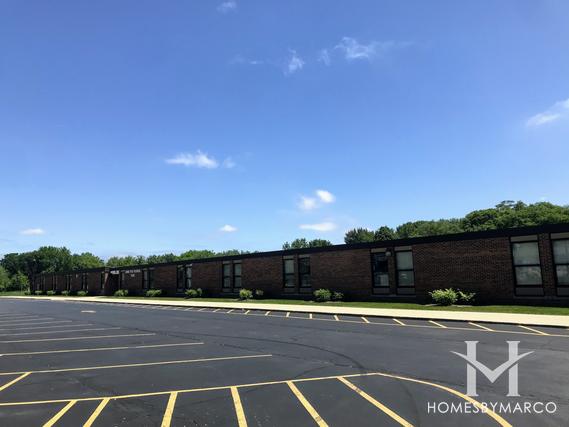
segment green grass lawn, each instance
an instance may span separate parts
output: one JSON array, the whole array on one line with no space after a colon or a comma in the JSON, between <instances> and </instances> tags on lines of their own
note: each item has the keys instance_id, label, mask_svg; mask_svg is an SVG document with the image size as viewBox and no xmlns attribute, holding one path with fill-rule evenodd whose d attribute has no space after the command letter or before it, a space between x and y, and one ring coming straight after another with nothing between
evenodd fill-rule
<instances>
[{"instance_id":1,"label":"green grass lawn","mask_svg":"<svg viewBox=\"0 0 569 427\"><path fill-rule=\"evenodd\" d=\"M241 301L234 298L193 298L186 301L208 302L257 303L264 304L329 306L369 308L388 309L405 309L445 311L481 312L504 313L533 314L558 315L569 315L569 307L551 307L535 306L513 305L491 305L469 306L440 306L426 305L414 303L388 302L336 302L318 303L313 301L309 301L288 299L268 299ZM166 300L181 301L180 297L160 297L152 298L131 296L133 297L123 297L129 300L146 300L150 299L157 300ZM16 296L23 295L23 292L16 291L0 293L0 296ZM100 298L115 298L113 297L97 297Z\"/></svg>"}]
</instances>

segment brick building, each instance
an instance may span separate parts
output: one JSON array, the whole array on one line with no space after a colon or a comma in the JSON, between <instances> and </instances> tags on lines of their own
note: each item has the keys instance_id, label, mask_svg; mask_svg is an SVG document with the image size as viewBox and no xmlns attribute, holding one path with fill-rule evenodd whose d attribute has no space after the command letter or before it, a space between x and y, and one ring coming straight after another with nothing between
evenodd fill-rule
<instances>
[{"instance_id":1,"label":"brick building","mask_svg":"<svg viewBox=\"0 0 569 427\"><path fill-rule=\"evenodd\" d=\"M148 265L141 265L117 268L101 268L35 276L32 286L33 290L79 291L86 290L91 295L112 295L117 289L127 289L130 295L144 295L147 289L160 289L168 296L183 296L187 289L201 288L207 296L234 296L241 288L264 290L265 297L310 298L314 289L325 288L342 292L351 300L379 300L426 301L430 290L451 287L477 293L478 302L510 303L569 304L569 224L552 225L456 234L307 249L268 252Z\"/></svg>"}]
</instances>

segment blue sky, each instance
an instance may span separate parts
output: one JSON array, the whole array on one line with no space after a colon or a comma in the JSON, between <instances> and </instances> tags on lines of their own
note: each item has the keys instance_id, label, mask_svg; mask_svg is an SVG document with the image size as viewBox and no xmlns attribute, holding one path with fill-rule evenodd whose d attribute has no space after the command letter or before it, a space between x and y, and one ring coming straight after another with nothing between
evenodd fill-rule
<instances>
[{"instance_id":1,"label":"blue sky","mask_svg":"<svg viewBox=\"0 0 569 427\"><path fill-rule=\"evenodd\" d=\"M569 25L569 2L561 0L459 1L292 1L261 0L209 1L46 1L5 0L0 3L0 253L30 250L42 245L64 245L75 251L90 251L102 256L178 252L191 248L270 250L295 237L323 237L339 244L347 228L397 225L410 220L460 216L473 209L491 206L504 199L569 203Z\"/></svg>"}]
</instances>

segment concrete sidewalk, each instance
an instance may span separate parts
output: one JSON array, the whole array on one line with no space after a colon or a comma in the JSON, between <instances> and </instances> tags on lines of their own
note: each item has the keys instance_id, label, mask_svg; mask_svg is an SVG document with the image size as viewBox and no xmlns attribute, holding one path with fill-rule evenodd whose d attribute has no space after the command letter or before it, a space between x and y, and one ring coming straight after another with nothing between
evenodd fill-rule
<instances>
[{"instance_id":1,"label":"concrete sidewalk","mask_svg":"<svg viewBox=\"0 0 569 427\"><path fill-rule=\"evenodd\" d=\"M112 303L169 306L216 308L294 312L347 315L409 319L442 320L482 322L506 324L564 327L569 329L569 316L501 313L467 312L402 309L390 309L346 307L319 305L272 304L245 302L212 302L181 299L179 301L130 297L122 298L98 297L84 297L10 296L5 298L32 299L44 300L101 303Z\"/></svg>"}]
</instances>

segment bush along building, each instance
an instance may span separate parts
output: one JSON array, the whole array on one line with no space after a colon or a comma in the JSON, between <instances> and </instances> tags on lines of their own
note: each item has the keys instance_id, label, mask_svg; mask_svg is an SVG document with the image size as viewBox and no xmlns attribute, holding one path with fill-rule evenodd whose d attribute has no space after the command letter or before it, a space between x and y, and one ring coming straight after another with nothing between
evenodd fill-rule
<instances>
[{"instance_id":1,"label":"bush along building","mask_svg":"<svg viewBox=\"0 0 569 427\"><path fill-rule=\"evenodd\" d=\"M34 277L32 291L68 291L72 294L85 290L90 295L112 295L118 290L128 290L128 295L145 295L149 289L159 289L166 296L184 296L187 290L201 288L205 297L236 296L241 289L262 290L265 297L310 299L315 289L325 288L343 293L348 300L394 300L426 302L429 298L429 291L451 287L474 293L479 303L569 304L569 224L551 225L456 234L305 249L277 251L115 268L100 268L51 274L42 274Z\"/></svg>"}]
</instances>

